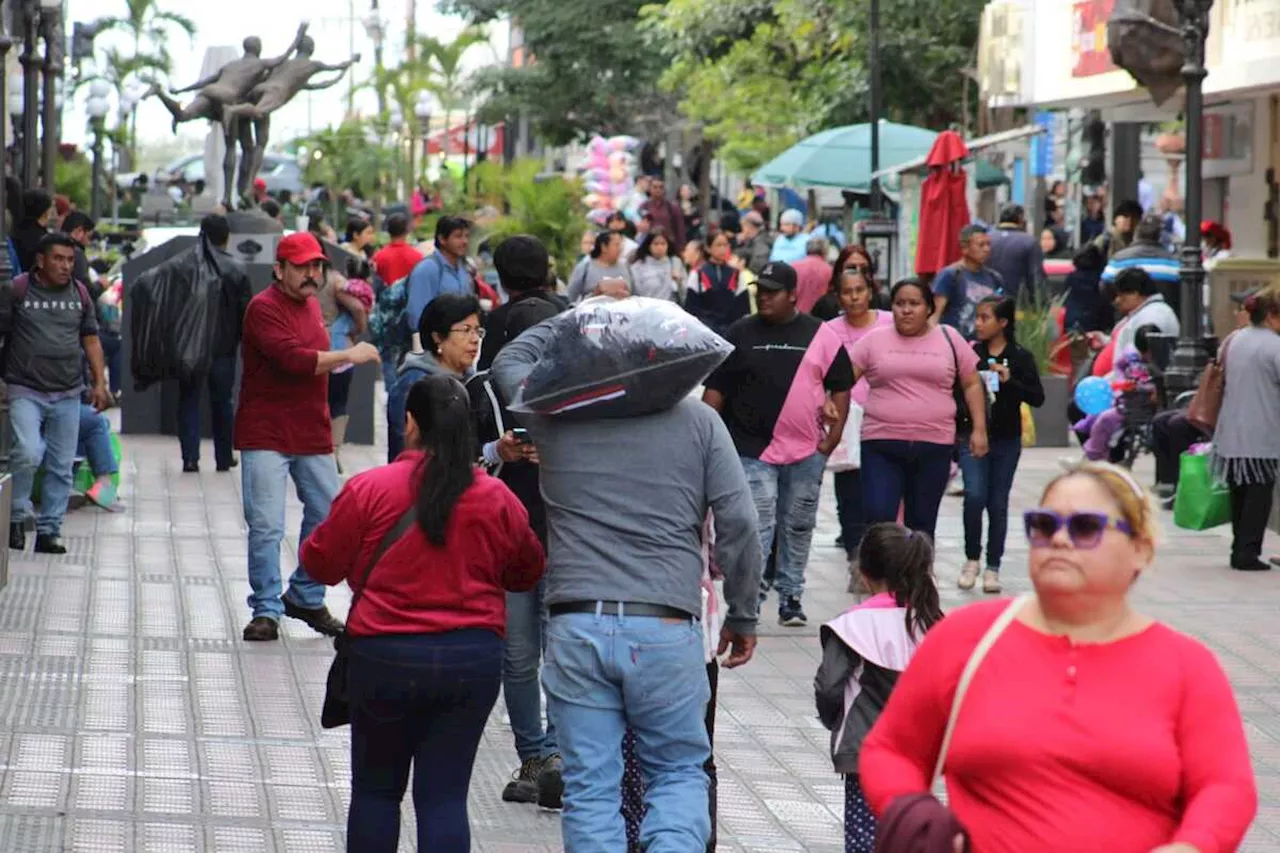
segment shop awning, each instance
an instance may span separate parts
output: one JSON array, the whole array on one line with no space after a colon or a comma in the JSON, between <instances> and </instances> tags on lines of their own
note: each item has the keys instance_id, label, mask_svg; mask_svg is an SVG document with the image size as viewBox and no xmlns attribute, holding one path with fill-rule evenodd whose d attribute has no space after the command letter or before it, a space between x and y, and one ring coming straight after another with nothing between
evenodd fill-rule
<instances>
[{"instance_id":1,"label":"shop awning","mask_svg":"<svg viewBox=\"0 0 1280 853\"><path fill-rule=\"evenodd\" d=\"M1030 138L1045 132L1041 125L1028 125L1022 127L964 141L971 157L981 150ZM922 171L927 168L927 155L877 171L873 176L881 179L912 171Z\"/></svg>"}]
</instances>

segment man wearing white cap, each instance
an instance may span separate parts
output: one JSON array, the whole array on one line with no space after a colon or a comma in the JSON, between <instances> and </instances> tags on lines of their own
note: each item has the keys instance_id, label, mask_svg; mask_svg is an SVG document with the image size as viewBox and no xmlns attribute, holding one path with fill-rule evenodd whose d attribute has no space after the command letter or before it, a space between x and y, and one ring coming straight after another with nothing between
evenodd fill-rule
<instances>
[{"instance_id":1,"label":"man wearing white cap","mask_svg":"<svg viewBox=\"0 0 1280 853\"><path fill-rule=\"evenodd\" d=\"M785 210L780 218L779 228L781 232L773 244L769 261L793 264L805 258L808 236L804 231L804 214L796 208Z\"/></svg>"}]
</instances>

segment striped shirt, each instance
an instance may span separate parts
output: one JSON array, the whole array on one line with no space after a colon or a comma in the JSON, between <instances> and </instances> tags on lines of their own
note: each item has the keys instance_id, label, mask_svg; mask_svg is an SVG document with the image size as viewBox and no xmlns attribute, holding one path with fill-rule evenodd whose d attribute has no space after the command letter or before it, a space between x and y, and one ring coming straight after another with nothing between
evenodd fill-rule
<instances>
[{"instance_id":1,"label":"striped shirt","mask_svg":"<svg viewBox=\"0 0 1280 853\"><path fill-rule=\"evenodd\" d=\"M1155 282L1163 284L1176 284L1180 281L1179 270L1180 261L1160 248L1149 249L1145 246L1132 246L1115 255L1108 263L1101 276L1102 283L1113 283L1118 274L1125 269L1137 267L1146 271Z\"/></svg>"}]
</instances>

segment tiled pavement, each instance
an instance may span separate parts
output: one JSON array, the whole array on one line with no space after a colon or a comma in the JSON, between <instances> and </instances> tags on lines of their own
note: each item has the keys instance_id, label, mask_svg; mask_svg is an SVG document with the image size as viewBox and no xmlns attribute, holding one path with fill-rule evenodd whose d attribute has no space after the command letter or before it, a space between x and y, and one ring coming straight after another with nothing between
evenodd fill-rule
<instances>
[{"instance_id":1,"label":"tiled pavement","mask_svg":"<svg viewBox=\"0 0 1280 853\"><path fill-rule=\"evenodd\" d=\"M316 718L331 646L296 623L286 623L279 644L248 646L238 639L246 613L245 543L236 475L181 475L175 440L147 438L126 440L125 512L112 515L89 509L71 514L65 532L72 552L63 558L16 558L9 587L0 593L0 850L4 853L114 853L118 851L251 853L341 850L348 795L347 734L321 731ZM826 734L814 718L810 690L818 655L815 626L851 603L844 591L843 564L834 548L834 504L827 493L809 574L809 629L787 631L767 622L755 661L721 679L716 755L720 767L720 849L732 851L840 851L842 787L827 761ZM1144 610L1208 641L1225 662L1245 714L1262 793L1262 809L1245 850L1280 849L1280 576L1237 574L1226 570L1224 532L1193 534L1170 530L1154 570L1139 585L1137 596ZM557 816L524 806L502 804L498 796L515 759L501 701L482 743L472 787L471 812L476 848L489 853L527 853L560 849ZM941 525L939 571L946 605L964 600L949 582L958 566L959 500L947 498ZM1034 502L1057 459L1055 451L1037 450L1025 454L1015 490L1015 510ZM1025 547L1012 536L1006 583L1013 592L1026 588ZM375 450L346 450L349 468L375 464ZM344 589L329 596L338 611L346 611ZM293 506L290 527L295 530L300 508ZM414 849L407 830L403 849Z\"/></svg>"}]
</instances>

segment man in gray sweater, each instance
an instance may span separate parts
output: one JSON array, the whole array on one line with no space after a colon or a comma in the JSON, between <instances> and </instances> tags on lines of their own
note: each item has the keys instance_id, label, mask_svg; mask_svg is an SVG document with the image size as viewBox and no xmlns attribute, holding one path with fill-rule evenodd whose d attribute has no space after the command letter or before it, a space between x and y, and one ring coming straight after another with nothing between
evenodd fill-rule
<instances>
[{"instance_id":1,"label":"man in gray sweater","mask_svg":"<svg viewBox=\"0 0 1280 853\"><path fill-rule=\"evenodd\" d=\"M628 725L635 731L638 758L646 778L649 810L642 828L642 842L653 851L703 851L711 832L705 764L711 753L703 716L709 695L702 640L702 528L708 509L714 513L716 562L723 572L728 614L719 641L719 654L733 649L722 665L730 668L748 662L754 650L762 560L752 499L733 441L716 411L688 398L671 409L642 417L602 420L523 419L538 448L549 535L546 601L550 612L543 683L563 754L564 801L563 834L566 852L627 849L620 809L623 738ZM493 362L491 373L502 395L512 400L544 349L552 328L544 321L507 345Z\"/></svg>"}]
</instances>

